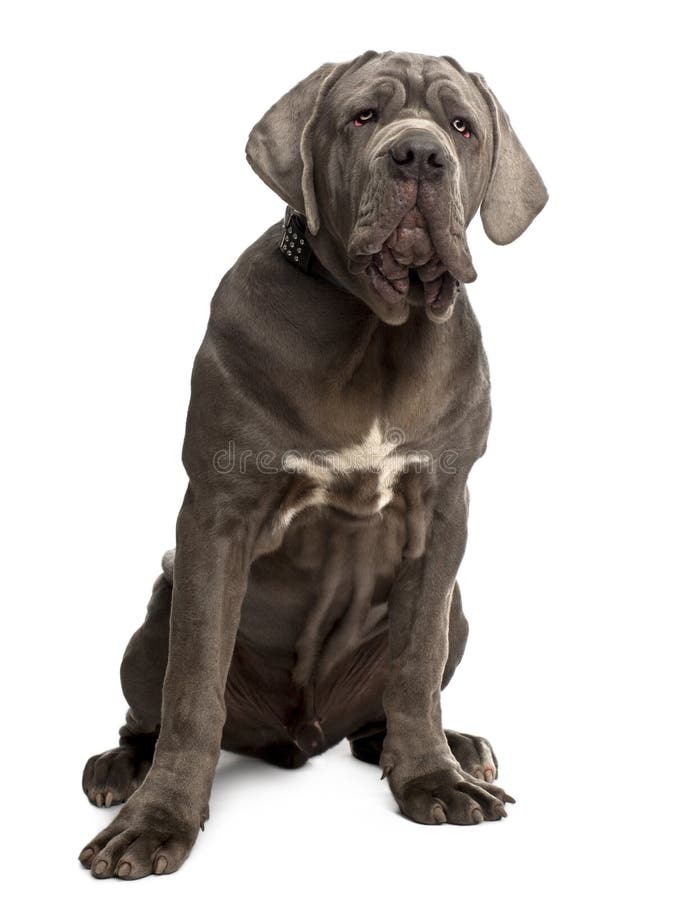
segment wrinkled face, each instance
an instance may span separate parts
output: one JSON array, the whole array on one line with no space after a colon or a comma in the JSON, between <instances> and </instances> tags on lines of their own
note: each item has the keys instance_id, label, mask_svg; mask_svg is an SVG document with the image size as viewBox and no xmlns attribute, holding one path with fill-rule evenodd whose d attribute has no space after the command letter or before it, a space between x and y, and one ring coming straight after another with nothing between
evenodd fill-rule
<instances>
[{"instance_id":1,"label":"wrinkled face","mask_svg":"<svg viewBox=\"0 0 682 900\"><path fill-rule=\"evenodd\" d=\"M385 54L342 76L322 103L310 142L315 149L315 186L323 226L335 232L346 248L348 267L363 298L383 320L399 324L407 318L410 305L424 307L430 319L441 322L451 316L458 282L471 282L476 276L467 247L465 230L482 199L492 160L488 107L473 83L445 60L408 54Z\"/></svg>"},{"instance_id":2,"label":"wrinkled face","mask_svg":"<svg viewBox=\"0 0 682 900\"><path fill-rule=\"evenodd\" d=\"M385 323L405 323L411 308L420 307L433 322L444 322L451 316L459 283L473 281L476 276L467 245L466 228L479 206L485 232L497 244L506 244L519 237L548 199L542 179L516 136L501 105L480 75L465 72L453 59L408 53L368 53L347 63L325 64L300 82L271 107L251 131L246 149L248 160L260 177L292 207L306 215L313 252L349 292L362 299Z\"/></svg>"}]
</instances>

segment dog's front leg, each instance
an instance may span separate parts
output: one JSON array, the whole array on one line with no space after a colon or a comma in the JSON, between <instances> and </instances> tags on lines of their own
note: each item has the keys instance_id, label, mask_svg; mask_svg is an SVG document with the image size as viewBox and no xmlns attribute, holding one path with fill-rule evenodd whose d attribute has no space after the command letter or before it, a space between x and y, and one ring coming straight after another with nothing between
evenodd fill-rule
<instances>
[{"instance_id":1,"label":"dog's front leg","mask_svg":"<svg viewBox=\"0 0 682 900\"><path fill-rule=\"evenodd\" d=\"M146 778L115 819L86 846L80 858L96 877L138 878L151 873L161 874L176 871L186 858L207 815L210 789L220 751L220 739L225 717L224 693L228 669L234 645L250 560L245 529L227 524L216 515L217 502L194 500L189 490L178 520L168 663L164 682L160 732L151 769Z\"/></svg>"},{"instance_id":2,"label":"dog's front leg","mask_svg":"<svg viewBox=\"0 0 682 900\"><path fill-rule=\"evenodd\" d=\"M390 668L384 699L387 727L381 758L381 765L402 813L415 821L426 824L474 824L485 819L498 819L505 815L504 802L509 799L502 789L466 774L452 753L442 727L440 693L447 656L450 606L456 574L463 555L466 541L467 502L465 484L454 481L443 489L434 513L426 550L422 558L405 561L389 597Z\"/></svg>"}]
</instances>

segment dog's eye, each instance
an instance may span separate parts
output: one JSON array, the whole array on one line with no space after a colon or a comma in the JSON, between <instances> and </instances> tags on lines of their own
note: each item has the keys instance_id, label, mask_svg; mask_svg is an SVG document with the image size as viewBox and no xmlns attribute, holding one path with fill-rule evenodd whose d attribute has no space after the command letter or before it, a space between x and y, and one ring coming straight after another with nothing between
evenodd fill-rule
<instances>
[{"instance_id":1,"label":"dog's eye","mask_svg":"<svg viewBox=\"0 0 682 900\"><path fill-rule=\"evenodd\" d=\"M457 118L453 120L452 124L456 131L460 133L463 137L467 138L471 138L471 132L470 127L466 120L461 118Z\"/></svg>"},{"instance_id":2,"label":"dog's eye","mask_svg":"<svg viewBox=\"0 0 682 900\"><path fill-rule=\"evenodd\" d=\"M372 109L367 109L359 112L356 116L354 120L355 126L361 126L366 124L376 119L376 111Z\"/></svg>"}]
</instances>

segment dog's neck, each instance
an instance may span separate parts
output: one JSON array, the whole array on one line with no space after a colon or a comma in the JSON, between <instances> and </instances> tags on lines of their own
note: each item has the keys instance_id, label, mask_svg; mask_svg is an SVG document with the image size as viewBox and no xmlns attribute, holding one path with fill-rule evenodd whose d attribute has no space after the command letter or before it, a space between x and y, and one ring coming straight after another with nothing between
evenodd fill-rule
<instances>
[{"instance_id":1,"label":"dog's neck","mask_svg":"<svg viewBox=\"0 0 682 900\"><path fill-rule=\"evenodd\" d=\"M347 290L320 261L313 252L305 216L292 207L287 205L282 225L282 231L279 246L281 253L288 262L305 273L323 278L335 287L343 291Z\"/></svg>"}]
</instances>

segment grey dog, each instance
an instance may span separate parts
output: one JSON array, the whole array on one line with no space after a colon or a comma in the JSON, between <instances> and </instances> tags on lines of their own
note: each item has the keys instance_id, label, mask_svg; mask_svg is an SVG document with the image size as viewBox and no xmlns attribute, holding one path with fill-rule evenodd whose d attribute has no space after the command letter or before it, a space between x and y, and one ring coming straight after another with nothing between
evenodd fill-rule
<instances>
[{"instance_id":1,"label":"grey dog","mask_svg":"<svg viewBox=\"0 0 682 900\"><path fill-rule=\"evenodd\" d=\"M178 517L176 549L166 554L141 628L132 636L121 665L122 688L129 707L118 747L88 759L83 776L84 793L99 807L126 802L114 820L85 847L79 859L96 876L128 879L173 872L184 862L208 816L209 794L221 747L293 769L347 737L354 757L381 766L401 813L420 824L472 824L501 818L512 799L496 784L497 761L487 740L442 728L440 694L462 658L468 631L456 578L466 542L469 469L485 450L490 417L488 368L478 325L463 285L475 279L465 231L478 208L487 234L496 244L510 243L524 231L548 199L542 180L485 80L446 57L368 52L348 63L323 65L283 96L256 124L247 140L246 157L256 172L288 205L286 217L252 244L224 277L213 299L207 331L195 361L183 454L189 485Z\"/></svg>"}]
</instances>

